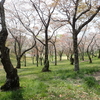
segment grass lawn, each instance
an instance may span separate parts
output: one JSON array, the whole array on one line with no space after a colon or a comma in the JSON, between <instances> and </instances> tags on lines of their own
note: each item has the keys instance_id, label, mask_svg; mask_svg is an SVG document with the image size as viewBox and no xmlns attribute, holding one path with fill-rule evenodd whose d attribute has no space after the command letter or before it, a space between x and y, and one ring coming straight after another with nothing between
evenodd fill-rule
<instances>
[{"instance_id":1,"label":"grass lawn","mask_svg":"<svg viewBox=\"0 0 100 100\"><path fill-rule=\"evenodd\" d=\"M73 65L70 65L69 61L67 60L59 61L57 66L54 66L54 63L50 63L50 68L51 72L41 72L41 70L43 66L36 67L36 65L32 65L31 63L31 59L28 59L27 66L28 67L23 67L23 65L21 69L18 69L18 73L20 78L20 84L21 88L19 90L13 91L4 92L0 92L0 100L100 100L100 89L99 80L96 80L93 76L94 73L100 71L100 59L98 59L94 58L92 64L89 64L88 61L82 62L81 60L80 63L80 71L78 72L74 72L73 69ZM2 85L5 81L5 73L1 66L0 68L0 85Z\"/></svg>"}]
</instances>

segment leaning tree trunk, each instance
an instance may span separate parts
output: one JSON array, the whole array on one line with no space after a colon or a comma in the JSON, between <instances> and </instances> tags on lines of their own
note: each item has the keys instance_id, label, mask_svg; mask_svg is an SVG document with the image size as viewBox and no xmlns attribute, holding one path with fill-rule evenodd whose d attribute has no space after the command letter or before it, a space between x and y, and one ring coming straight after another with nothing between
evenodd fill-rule
<instances>
[{"instance_id":1,"label":"leaning tree trunk","mask_svg":"<svg viewBox=\"0 0 100 100\"><path fill-rule=\"evenodd\" d=\"M88 48L87 50L87 54L89 59L89 63L92 63L92 61Z\"/></svg>"},{"instance_id":2,"label":"leaning tree trunk","mask_svg":"<svg viewBox=\"0 0 100 100\"><path fill-rule=\"evenodd\" d=\"M17 69L14 68L10 60L9 54L9 50L6 46L3 50L1 57L1 61L4 67L4 69L6 73L6 81L4 85L2 87L1 85L1 90L8 91L6 90L11 90L19 88L19 78L17 74Z\"/></svg>"},{"instance_id":3,"label":"leaning tree trunk","mask_svg":"<svg viewBox=\"0 0 100 100\"><path fill-rule=\"evenodd\" d=\"M2 29L0 33L0 48L1 56L0 54L1 59L1 63L3 64L4 69L6 73L6 81L4 85L3 86L2 85L0 89L5 91L14 89L19 88L19 78L17 74L17 69L14 68L10 60L9 53L9 49L6 47L5 46L6 41L8 34L6 27L5 18L4 7L3 7L5 0L2 0L0 3L0 10L1 24Z\"/></svg>"}]
</instances>

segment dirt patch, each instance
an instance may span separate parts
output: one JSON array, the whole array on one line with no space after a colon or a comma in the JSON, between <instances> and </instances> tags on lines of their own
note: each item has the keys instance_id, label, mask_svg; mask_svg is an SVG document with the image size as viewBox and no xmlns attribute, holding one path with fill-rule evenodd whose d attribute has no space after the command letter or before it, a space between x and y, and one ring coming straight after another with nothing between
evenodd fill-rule
<instances>
[{"instance_id":1,"label":"dirt patch","mask_svg":"<svg viewBox=\"0 0 100 100\"><path fill-rule=\"evenodd\" d=\"M100 71L95 73L94 72L93 77L95 77L96 80L100 80Z\"/></svg>"}]
</instances>

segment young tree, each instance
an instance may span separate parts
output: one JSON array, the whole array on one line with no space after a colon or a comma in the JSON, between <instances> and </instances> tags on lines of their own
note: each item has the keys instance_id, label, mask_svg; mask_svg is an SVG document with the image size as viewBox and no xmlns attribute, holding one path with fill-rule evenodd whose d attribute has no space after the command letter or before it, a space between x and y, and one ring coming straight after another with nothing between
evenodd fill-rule
<instances>
[{"instance_id":1,"label":"young tree","mask_svg":"<svg viewBox=\"0 0 100 100\"><path fill-rule=\"evenodd\" d=\"M19 78L17 73L17 69L14 68L10 60L9 52L9 48L8 48L5 46L7 37L8 35L8 33L5 20L5 15L4 6L5 0L1 0L0 5L0 10L1 24L0 39L0 50L1 56L0 54L2 64L3 64L4 69L6 73L6 82L2 87L1 85L1 90L8 91L6 90L11 90L17 88L19 88L20 84L19 86Z\"/></svg>"}]
</instances>

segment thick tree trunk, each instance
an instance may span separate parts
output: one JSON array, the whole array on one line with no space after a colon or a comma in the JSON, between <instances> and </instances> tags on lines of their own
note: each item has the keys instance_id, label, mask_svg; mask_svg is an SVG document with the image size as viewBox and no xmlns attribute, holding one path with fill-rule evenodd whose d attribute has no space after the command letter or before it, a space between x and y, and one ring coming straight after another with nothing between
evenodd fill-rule
<instances>
[{"instance_id":1,"label":"thick tree trunk","mask_svg":"<svg viewBox=\"0 0 100 100\"><path fill-rule=\"evenodd\" d=\"M48 53L48 33L46 28L45 33L45 55L44 66L42 70L42 72L47 72L51 70L49 70L49 66Z\"/></svg>"},{"instance_id":2,"label":"thick tree trunk","mask_svg":"<svg viewBox=\"0 0 100 100\"><path fill-rule=\"evenodd\" d=\"M16 68L20 69L21 67L21 58L19 56L17 59L17 64Z\"/></svg>"},{"instance_id":3,"label":"thick tree trunk","mask_svg":"<svg viewBox=\"0 0 100 100\"><path fill-rule=\"evenodd\" d=\"M5 18L4 7L3 7L5 0L2 0L0 3L0 10L1 24L2 29L0 33L0 50L1 54L0 58L1 56L1 61L3 65L4 69L6 73L6 81L4 85L3 86L2 85L0 89L5 91L14 89L19 88L19 78L17 74L17 71L13 66L10 60L9 54L9 50L6 46L5 48L5 44L8 34L6 27Z\"/></svg>"},{"instance_id":4,"label":"thick tree trunk","mask_svg":"<svg viewBox=\"0 0 100 100\"><path fill-rule=\"evenodd\" d=\"M16 89L20 88L19 87L19 78L17 74L17 69L14 68L10 60L9 53L9 49L6 47L5 46L4 52L3 52L1 57L1 61L4 67L6 74L6 81L4 85L2 87L1 85L1 90L6 91Z\"/></svg>"},{"instance_id":5,"label":"thick tree trunk","mask_svg":"<svg viewBox=\"0 0 100 100\"><path fill-rule=\"evenodd\" d=\"M73 33L73 44L74 56L74 70L77 71L79 70L79 64L78 51L78 47L77 38L77 34L75 33Z\"/></svg>"}]
</instances>

